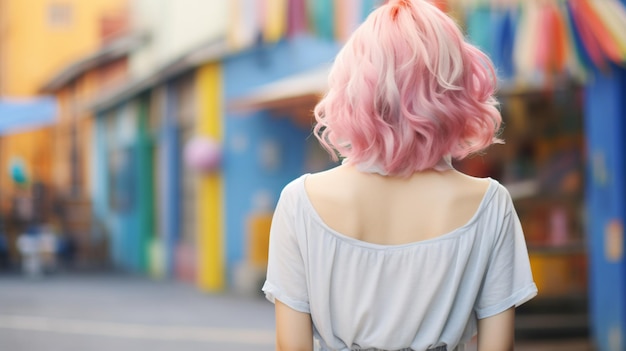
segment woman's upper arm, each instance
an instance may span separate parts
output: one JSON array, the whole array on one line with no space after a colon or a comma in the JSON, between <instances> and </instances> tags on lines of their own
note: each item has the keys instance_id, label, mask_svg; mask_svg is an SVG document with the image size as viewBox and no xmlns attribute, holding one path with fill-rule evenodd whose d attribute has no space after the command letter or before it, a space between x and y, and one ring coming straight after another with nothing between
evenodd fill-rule
<instances>
[{"instance_id":1,"label":"woman's upper arm","mask_svg":"<svg viewBox=\"0 0 626 351\"><path fill-rule=\"evenodd\" d=\"M289 307L278 300L275 300L276 328L276 349L282 351L313 351L313 339L312 324L310 314L297 311Z\"/></svg>"},{"instance_id":2,"label":"woman's upper arm","mask_svg":"<svg viewBox=\"0 0 626 351\"><path fill-rule=\"evenodd\" d=\"M514 330L515 308L513 307L493 316L478 320L478 351L504 351L513 350L514 346Z\"/></svg>"}]
</instances>

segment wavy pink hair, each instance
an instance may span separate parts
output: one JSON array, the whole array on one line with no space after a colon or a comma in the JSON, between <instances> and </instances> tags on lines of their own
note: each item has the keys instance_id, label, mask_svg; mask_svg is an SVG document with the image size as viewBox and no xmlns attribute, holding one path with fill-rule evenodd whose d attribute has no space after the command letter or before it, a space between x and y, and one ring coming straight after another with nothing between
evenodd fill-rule
<instances>
[{"instance_id":1,"label":"wavy pink hair","mask_svg":"<svg viewBox=\"0 0 626 351\"><path fill-rule=\"evenodd\" d=\"M459 160L502 140L495 138L501 124L501 117L494 94L496 83L496 75L490 59L477 48L466 42L457 24L445 14L425 0L392 0L375 10L353 34L337 56L329 76L329 91L314 109L317 122L314 128L315 135L336 161L339 156L346 157L350 163L379 167L389 175L407 176L415 172L431 168L447 154Z\"/></svg>"}]
</instances>

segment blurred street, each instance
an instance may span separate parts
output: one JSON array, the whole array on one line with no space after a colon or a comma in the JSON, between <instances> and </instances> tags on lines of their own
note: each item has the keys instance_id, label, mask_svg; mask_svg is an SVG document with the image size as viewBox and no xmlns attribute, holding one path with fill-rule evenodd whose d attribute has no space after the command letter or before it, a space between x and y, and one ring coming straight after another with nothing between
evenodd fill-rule
<instances>
[{"instance_id":1,"label":"blurred street","mask_svg":"<svg viewBox=\"0 0 626 351\"><path fill-rule=\"evenodd\" d=\"M36 280L15 276L0 276L0 350L20 351L113 350L187 351L204 350L274 350L274 325L273 306L261 298L226 295L203 294L191 286L169 281L153 281L140 277L117 274L100 274L96 275L60 275ZM564 340L518 340L516 350L529 351L588 351L593 349L584 337Z\"/></svg>"},{"instance_id":2,"label":"blurred street","mask_svg":"<svg viewBox=\"0 0 626 351\"><path fill-rule=\"evenodd\" d=\"M274 350L274 329L273 306L262 299L203 294L190 286L169 282L157 282L137 277L105 274L99 275L46 277L40 280L29 280L20 276L0 277L0 350L7 351L125 350L178 351L213 350Z\"/></svg>"}]
</instances>

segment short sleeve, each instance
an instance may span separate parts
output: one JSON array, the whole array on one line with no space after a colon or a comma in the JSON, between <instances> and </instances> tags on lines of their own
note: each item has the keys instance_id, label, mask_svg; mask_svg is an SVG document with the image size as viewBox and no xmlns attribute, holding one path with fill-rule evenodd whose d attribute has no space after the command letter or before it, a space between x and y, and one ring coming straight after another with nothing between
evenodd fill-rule
<instances>
[{"instance_id":1,"label":"short sleeve","mask_svg":"<svg viewBox=\"0 0 626 351\"><path fill-rule=\"evenodd\" d=\"M270 232L268 264L266 281L262 289L267 299L273 303L277 300L299 312L310 313L308 294L304 265L295 227L295 214L297 203L294 198L293 190L288 185L282 192L273 216Z\"/></svg>"},{"instance_id":2,"label":"short sleeve","mask_svg":"<svg viewBox=\"0 0 626 351\"><path fill-rule=\"evenodd\" d=\"M500 313L512 307L516 307L533 298L537 293L537 288L533 280L527 249L521 225L509 194L503 187L505 194L506 211L500 229L495 237L495 241L477 299L475 306L476 315L478 319L486 318Z\"/></svg>"}]
</instances>

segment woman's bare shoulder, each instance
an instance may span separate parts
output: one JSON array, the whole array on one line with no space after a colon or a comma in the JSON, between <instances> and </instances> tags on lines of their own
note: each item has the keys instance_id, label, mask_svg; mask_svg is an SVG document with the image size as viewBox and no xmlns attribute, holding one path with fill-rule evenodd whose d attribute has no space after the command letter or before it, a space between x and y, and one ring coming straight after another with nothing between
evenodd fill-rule
<instances>
[{"instance_id":1,"label":"woman's bare shoulder","mask_svg":"<svg viewBox=\"0 0 626 351\"><path fill-rule=\"evenodd\" d=\"M341 188L341 184L347 182L348 172L346 165L339 165L339 166L323 171L309 174L305 179L305 187L309 193L323 193L334 189L334 193L339 188Z\"/></svg>"},{"instance_id":2,"label":"woman's bare shoulder","mask_svg":"<svg viewBox=\"0 0 626 351\"><path fill-rule=\"evenodd\" d=\"M310 174L306 177L305 186L308 192L321 194L332 191L335 194L361 186L379 188L411 188L415 186L421 187L426 186L433 189L440 188L445 188L449 190L453 190L459 194L479 196L485 193L491 182L491 178L484 178L474 177L455 170L441 172L433 171L419 172L408 178L387 177L363 173L348 165L342 165L317 173Z\"/></svg>"},{"instance_id":3,"label":"woman's bare shoulder","mask_svg":"<svg viewBox=\"0 0 626 351\"><path fill-rule=\"evenodd\" d=\"M478 188L490 186L489 185L491 182L491 178L485 178L475 177L455 170L454 172L453 172L458 179L459 183L463 185L473 186Z\"/></svg>"},{"instance_id":4,"label":"woman's bare shoulder","mask_svg":"<svg viewBox=\"0 0 626 351\"><path fill-rule=\"evenodd\" d=\"M490 178L482 178L471 176L455 170L456 171L450 172L450 178L448 181L451 187L453 187L459 195L464 196L481 198L487 191L492 181Z\"/></svg>"}]
</instances>

